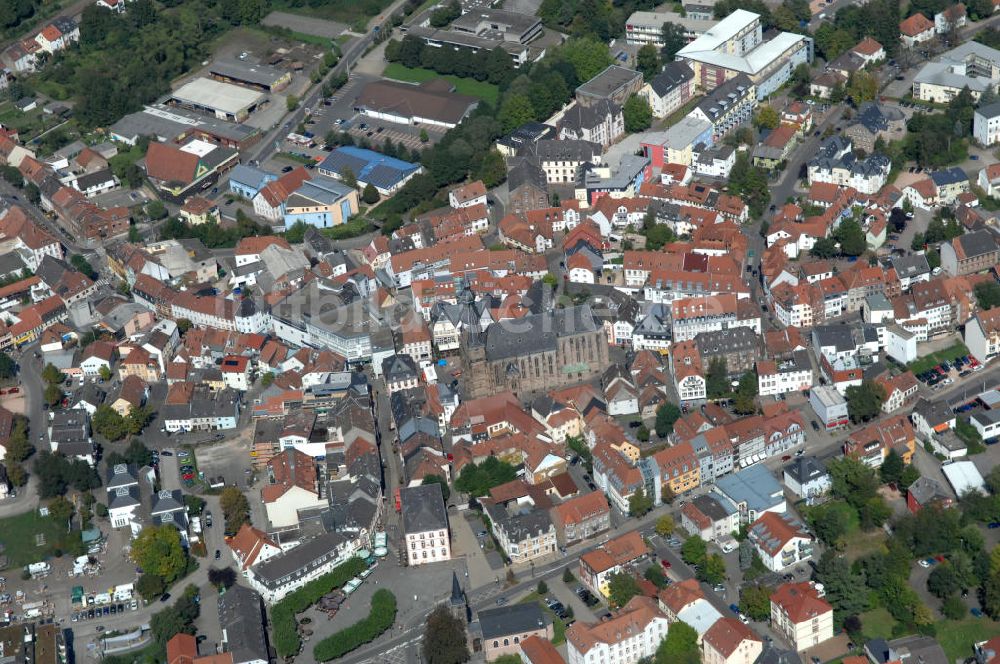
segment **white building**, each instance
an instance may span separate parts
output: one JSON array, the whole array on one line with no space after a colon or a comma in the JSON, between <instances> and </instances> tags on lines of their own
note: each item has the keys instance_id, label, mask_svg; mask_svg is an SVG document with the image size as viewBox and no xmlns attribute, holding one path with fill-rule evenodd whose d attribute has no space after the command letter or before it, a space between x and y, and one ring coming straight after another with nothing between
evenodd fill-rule
<instances>
[{"instance_id":1,"label":"white building","mask_svg":"<svg viewBox=\"0 0 1000 664\"><path fill-rule=\"evenodd\" d=\"M566 631L567 653L567 664L633 664L644 658L652 658L662 640L668 635L668 618L661 612L655 599L639 596L633 598L610 618L596 623L577 622Z\"/></svg>"},{"instance_id":2,"label":"white building","mask_svg":"<svg viewBox=\"0 0 1000 664\"><path fill-rule=\"evenodd\" d=\"M254 565L245 572L250 586L259 592L267 603L272 604L317 578L329 572L355 555L356 551L353 540L340 533L330 532L318 536L284 552Z\"/></svg>"},{"instance_id":3,"label":"white building","mask_svg":"<svg viewBox=\"0 0 1000 664\"><path fill-rule=\"evenodd\" d=\"M451 552L448 520L440 485L436 484L415 486L400 489L400 496L402 525L409 567L413 567L419 565L450 560Z\"/></svg>"},{"instance_id":4,"label":"white building","mask_svg":"<svg viewBox=\"0 0 1000 664\"><path fill-rule=\"evenodd\" d=\"M774 396L809 389L813 383L813 370L806 351L800 351L794 354L794 359L779 363L772 361L758 361L756 365L758 377L758 390L760 396Z\"/></svg>"},{"instance_id":5,"label":"white building","mask_svg":"<svg viewBox=\"0 0 1000 664\"><path fill-rule=\"evenodd\" d=\"M982 363L986 363L1000 352L1000 307L991 310L978 312L973 318L966 323L964 341L972 356Z\"/></svg>"},{"instance_id":6,"label":"white building","mask_svg":"<svg viewBox=\"0 0 1000 664\"><path fill-rule=\"evenodd\" d=\"M779 572L812 557L812 536L805 531L805 527L790 514L785 513L765 512L749 528L748 537L766 567L773 572Z\"/></svg>"},{"instance_id":7,"label":"white building","mask_svg":"<svg viewBox=\"0 0 1000 664\"><path fill-rule=\"evenodd\" d=\"M832 479L822 463L817 457L803 456L795 459L784 468L783 473L784 484L789 491L801 499L806 499L825 494L832 487Z\"/></svg>"},{"instance_id":8,"label":"white building","mask_svg":"<svg viewBox=\"0 0 1000 664\"><path fill-rule=\"evenodd\" d=\"M983 146L990 146L1000 141L1000 102L994 102L994 103L979 107L974 111L973 135L976 141Z\"/></svg>"}]
</instances>

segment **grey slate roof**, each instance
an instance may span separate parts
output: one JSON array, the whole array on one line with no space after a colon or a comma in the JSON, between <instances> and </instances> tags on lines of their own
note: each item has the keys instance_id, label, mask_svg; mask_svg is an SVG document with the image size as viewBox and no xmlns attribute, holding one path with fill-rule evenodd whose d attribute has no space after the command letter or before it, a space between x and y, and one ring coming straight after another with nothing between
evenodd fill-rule
<instances>
[{"instance_id":1,"label":"grey slate roof","mask_svg":"<svg viewBox=\"0 0 1000 664\"><path fill-rule=\"evenodd\" d=\"M257 591L235 584L220 596L218 605L220 626L225 633L227 650L232 653L234 664L252 661L271 661L267 642L261 598Z\"/></svg>"},{"instance_id":2,"label":"grey slate roof","mask_svg":"<svg viewBox=\"0 0 1000 664\"><path fill-rule=\"evenodd\" d=\"M970 258L990 253L997 250L996 236L990 231L985 229L981 229L955 238L953 242L960 243L966 258Z\"/></svg>"},{"instance_id":3,"label":"grey slate roof","mask_svg":"<svg viewBox=\"0 0 1000 664\"><path fill-rule=\"evenodd\" d=\"M900 278L914 278L930 272L931 270L925 255L921 254L912 254L904 256L895 256L890 259L892 265Z\"/></svg>"},{"instance_id":4,"label":"grey slate roof","mask_svg":"<svg viewBox=\"0 0 1000 664\"><path fill-rule=\"evenodd\" d=\"M968 177L962 169L958 167L953 167L942 170L935 171L930 174L931 178L938 187L961 182L968 181Z\"/></svg>"},{"instance_id":5,"label":"grey slate roof","mask_svg":"<svg viewBox=\"0 0 1000 664\"><path fill-rule=\"evenodd\" d=\"M527 602L483 610L478 613L478 618L484 640L514 634L520 634L539 629L545 625L545 618L540 605L536 602Z\"/></svg>"},{"instance_id":6,"label":"grey slate roof","mask_svg":"<svg viewBox=\"0 0 1000 664\"><path fill-rule=\"evenodd\" d=\"M522 154L536 157L542 161L577 161L582 162L589 161L596 157L600 157L603 151L600 145L591 141L579 140L556 140L546 139L525 146L522 150Z\"/></svg>"},{"instance_id":7,"label":"grey slate roof","mask_svg":"<svg viewBox=\"0 0 1000 664\"><path fill-rule=\"evenodd\" d=\"M348 540L343 534L330 532L318 536L301 544L258 565L254 570L255 577L266 587L273 589L290 582L321 566L329 560L338 556L338 552Z\"/></svg>"},{"instance_id":8,"label":"grey slate roof","mask_svg":"<svg viewBox=\"0 0 1000 664\"><path fill-rule=\"evenodd\" d=\"M721 330L700 333L695 336L694 340L699 350L702 355L718 355L733 352L737 352L754 355L758 352L760 345L760 337L752 328L740 326Z\"/></svg>"},{"instance_id":9,"label":"grey slate roof","mask_svg":"<svg viewBox=\"0 0 1000 664\"><path fill-rule=\"evenodd\" d=\"M860 124L874 134L887 129L890 122L902 120L904 117L902 111L896 108L884 106L875 102L865 102L859 109L855 117L853 124Z\"/></svg>"},{"instance_id":10,"label":"grey slate roof","mask_svg":"<svg viewBox=\"0 0 1000 664\"><path fill-rule=\"evenodd\" d=\"M827 471L823 463L817 457L807 456L797 458L784 467L784 472L799 484L803 485L827 475Z\"/></svg>"},{"instance_id":11,"label":"grey slate roof","mask_svg":"<svg viewBox=\"0 0 1000 664\"><path fill-rule=\"evenodd\" d=\"M402 508L402 521L404 534L425 532L435 530L446 530L448 526L448 518L444 503L442 490L440 485L435 483L414 487L401 488L400 497Z\"/></svg>"},{"instance_id":12,"label":"grey slate roof","mask_svg":"<svg viewBox=\"0 0 1000 664\"><path fill-rule=\"evenodd\" d=\"M542 352L555 351L557 347L557 340L561 337L569 335L595 331L598 325L588 304L537 314L531 314L509 325L492 325L485 332L486 358L491 361Z\"/></svg>"},{"instance_id":13,"label":"grey slate roof","mask_svg":"<svg viewBox=\"0 0 1000 664\"><path fill-rule=\"evenodd\" d=\"M575 130L587 129L591 130L604 122L608 116L618 116L622 111L621 107L617 104L608 100L602 99L589 106L575 105L566 111L559 125L568 129Z\"/></svg>"},{"instance_id":14,"label":"grey slate roof","mask_svg":"<svg viewBox=\"0 0 1000 664\"><path fill-rule=\"evenodd\" d=\"M666 64L661 72L654 77L649 83L653 90L658 96L663 97L683 83L692 79L694 75L692 70L686 63L679 61L673 61Z\"/></svg>"},{"instance_id":15,"label":"grey slate roof","mask_svg":"<svg viewBox=\"0 0 1000 664\"><path fill-rule=\"evenodd\" d=\"M746 96L752 84L747 75L742 73L712 90L697 106L706 116L713 123Z\"/></svg>"}]
</instances>

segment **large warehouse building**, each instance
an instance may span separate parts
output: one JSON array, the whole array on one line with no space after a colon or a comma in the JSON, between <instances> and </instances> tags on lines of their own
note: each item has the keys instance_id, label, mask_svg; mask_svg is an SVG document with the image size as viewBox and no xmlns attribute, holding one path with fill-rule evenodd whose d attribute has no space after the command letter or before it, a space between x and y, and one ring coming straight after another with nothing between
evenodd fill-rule
<instances>
[{"instance_id":1,"label":"large warehouse building","mask_svg":"<svg viewBox=\"0 0 1000 664\"><path fill-rule=\"evenodd\" d=\"M478 98L454 93L452 84L444 79L434 79L418 85L389 81L376 81L365 86L355 103L357 111L369 117L401 124L426 124L449 129L455 127L478 106Z\"/></svg>"},{"instance_id":2,"label":"large warehouse building","mask_svg":"<svg viewBox=\"0 0 1000 664\"><path fill-rule=\"evenodd\" d=\"M271 93L283 90L291 81L293 73L265 64L251 63L240 60L227 60L214 61L209 68L210 74L217 80Z\"/></svg>"},{"instance_id":3,"label":"large warehouse building","mask_svg":"<svg viewBox=\"0 0 1000 664\"><path fill-rule=\"evenodd\" d=\"M220 119L241 122L245 121L251 112L266 100L266 96L260 92L235 85L205 78L196 78L171 93L169 100L171 104L211 114Z\"/></svg>"}]
</instances>

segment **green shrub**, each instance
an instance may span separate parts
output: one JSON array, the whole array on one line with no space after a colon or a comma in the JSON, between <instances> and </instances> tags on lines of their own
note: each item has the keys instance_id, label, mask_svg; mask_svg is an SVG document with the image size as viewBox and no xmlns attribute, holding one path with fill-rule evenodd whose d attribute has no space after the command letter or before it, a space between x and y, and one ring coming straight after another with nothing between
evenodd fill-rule
<instances>
[{"instance_id":1,"label":"green shrub","mask_svg":"<svg viewBox=\"0 0 1000 664\"><path fill-rule=\"evenodd\" d=\"M370 612L366 618L320 641L314 648L314 658L320 662L324 662L339 658L365 644L374 641L391 627L395 620L397 609L395 596L389 591L385 589L380 589L373 594Z\"/></svg>"},{"instance_id":2,"label":"green shrub","mask_svg":"<svg viewBox=\"0 0 1000 664\"><path fill-rule=\"evenodd\" d=\"M271 614L273 629L273 642L278 655L283 658L297 653L301 644L295 618L296 614L303 612L323 596L334 589L339 588L366 568L365 562L357 557L336 566L331 572L316 579L290 594L272 607Z\"/></svg>"}]
</instances>

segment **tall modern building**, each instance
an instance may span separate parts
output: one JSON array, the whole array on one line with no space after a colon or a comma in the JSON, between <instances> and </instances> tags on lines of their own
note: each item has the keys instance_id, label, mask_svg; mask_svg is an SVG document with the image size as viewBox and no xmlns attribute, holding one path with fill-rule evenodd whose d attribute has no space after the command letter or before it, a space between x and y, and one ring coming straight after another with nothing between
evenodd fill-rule
<instances>
[{"instance_id":1,"label":"tall modern building","mask_svg":"<svg viewBox=\"0 0 1000 664\"><path fill-rule=\"evenodd\" d=\"M813 40L809 37L783 31L768 41L764 40L760 15L742 9L738 9L678 52L675 58L689 62L695 74L696 84L704 91L712 90L742 73L746 75L755 86L758 100L764 99L787 81L797 65L811 62L813 58Z\"/></svg>"}]
</instances>

